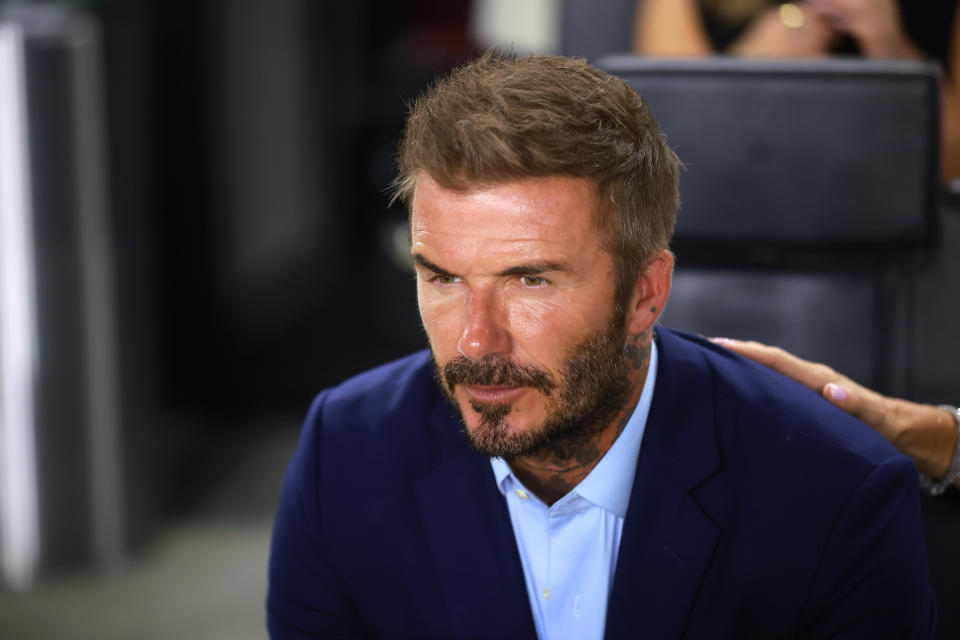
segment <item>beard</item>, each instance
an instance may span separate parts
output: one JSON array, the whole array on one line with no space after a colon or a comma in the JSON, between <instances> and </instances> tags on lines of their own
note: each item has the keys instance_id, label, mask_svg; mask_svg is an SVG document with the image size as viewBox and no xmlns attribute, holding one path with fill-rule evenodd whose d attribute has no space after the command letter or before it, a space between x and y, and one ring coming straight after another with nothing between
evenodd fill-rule
<instances>
[{"instance_id":1,"label":"beard","mask_svg":"<svg viewBox=\"0 0 960 640\"><path fill-rule=\"evenodd\" d=\"M633 388L629 375L630 370L625 350L624 314L616 309L607 325L575 345L565 359L556 379L536 366L516 364L505 358L492 354L478 360L459 357L445 364L441 370L434 359L438 383L460 416L463 434L473 449L484 456L508 459L536 454L549 453L561 459L576 459L579 453L588 454L593 437L600 432L623 410ZM542 423L524 431L513 430L509 422L511 404L470 401L470 405L479 416L479 423L471 429L453 392L457 384L485 386L532 387L546 398L546 415Z\"/></svg>"}]
</instances>

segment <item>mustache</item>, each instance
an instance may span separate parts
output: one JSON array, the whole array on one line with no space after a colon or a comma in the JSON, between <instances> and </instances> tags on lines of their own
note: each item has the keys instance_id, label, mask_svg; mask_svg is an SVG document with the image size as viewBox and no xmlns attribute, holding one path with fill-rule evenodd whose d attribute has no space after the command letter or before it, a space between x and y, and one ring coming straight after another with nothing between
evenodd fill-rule
<instances>
[{"instance_id":1,"label":"mustache","mask_svg":"<svg viewBox=\"0 0 960 640\"><path fill-rule=\"evenodd\" d=\"M461 356L447 363L443 368L444 379L451 394L457 384L484 386L533 387L545 395L550 395L556 386L547 373L533 365L519 365L501 357L489 355L480 360L469 359Z\"/></svg>"}]
</instances>

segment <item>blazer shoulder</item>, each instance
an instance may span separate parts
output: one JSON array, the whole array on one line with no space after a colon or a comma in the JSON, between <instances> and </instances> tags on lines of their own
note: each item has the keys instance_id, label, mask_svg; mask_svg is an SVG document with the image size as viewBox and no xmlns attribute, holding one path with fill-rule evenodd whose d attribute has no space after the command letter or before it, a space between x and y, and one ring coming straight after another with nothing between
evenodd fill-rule
<instances>
[{"instance_id":1,"label":"blazer shoulder","mask_svg":"<svg viewBox=\"0 0 960 640\"><path fill-rule=\"evenodd\" d=\"M433 450L433 432L447 433L449 437L458 435L455 415L440 390L434 378L434 366L428 352L422 351L364 372L320 393L314 400L305 422L300 445L318 450L321 440L324 460L328 468L336 468L360 461L371 463L375 460L391 467L410 463Z\"/></svg>"},{"instance_id":2,"label":"blazer shoulder","mask_svg":"<svg viewBox=\"0 0 960 640\"><path fill-rule=\"evenodd\" d=\"M434 382L432 361L428 351L420 351L353 376L320 394L326 397L326 404L329 409L351 411L362 405L380 407L385 410L395 406L399 402L409 402L409 395L417 396L434 389Z\"/></svg>"},{"instance_id":3,"label":"blazer shoulder","mask_svg":"<svg viewBox=\"0 0 960 640\"><path fill-rule=\"evenodd\" d=\"M867 473L876 465L891 458L901 456L894 447L872 428L830 403L813 391L791 379L705 339L671 331L668 339L673 347L686 352L686 357L701 360L711 380L718 417L723 416L721 423L737 430L739 434L769 446L793 440L806 443L801 449L807 454L819 449L827 457L839 456L846 458L863 473Z\"/></svg>"}]
</instances>

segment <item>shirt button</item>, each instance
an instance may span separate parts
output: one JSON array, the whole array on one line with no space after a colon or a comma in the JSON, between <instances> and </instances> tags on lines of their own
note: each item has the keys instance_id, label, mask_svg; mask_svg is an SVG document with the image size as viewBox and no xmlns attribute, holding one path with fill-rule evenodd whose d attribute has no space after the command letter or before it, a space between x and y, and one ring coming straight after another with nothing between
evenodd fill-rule
<instances>
[{"instance_id":1,"label":"shirt button","mask_svg":"<svg viewBox=\"0 0 960 640\"><path fill-rule=\"evenodd\" d=\"M526 493L520 489L515 489L515 491L516 495L525 500L529 497L527 493Z\"/></svg>"}]
</instances>

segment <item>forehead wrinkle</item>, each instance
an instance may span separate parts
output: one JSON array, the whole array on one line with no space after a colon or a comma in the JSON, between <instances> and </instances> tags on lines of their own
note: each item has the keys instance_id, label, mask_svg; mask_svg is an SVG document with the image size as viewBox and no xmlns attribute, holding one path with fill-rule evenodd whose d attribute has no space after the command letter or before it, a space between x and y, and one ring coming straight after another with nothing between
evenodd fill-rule
<instances>
[{"instance_id":1,"label":"forehead wrinkle","mask_svg":"<svg viewBox=\"0 0 960 640\"><path fill-rule=\"evenodd\" d=\"M534 262L560 262L572 267L589 256L592 252L577 250L572 252L571 247L582 247L585 237L583 233L571 232L570 225L537 224L548 228L543 232L532 231L527 224L522 235L513 234L510 228L479 228L468 234L458 225L445 224L438 230L435 224L425 225L421 223L414 225L411 248L413 253L421 252L425 249L432 254L438 253L458 257L480 256L505 258L514 263L506 265L507 267ZM592 226L585 233L592 234Z\"/></svg>"},{"instance_id":2,"label":"forehead wrinkle","mask_svg":"<svg viewBox=\"0 0 960 640\"><path fill-rule=\"evenodd\" d=\"M431 230L420 228L414 231L412 247L415 251L417 247L426 247L446 253L482 252L487 255L517 255L540 261L560 261L566 244L563 240L556 238L556 234L526 235L519 237L501 229L489 235L471 234L450 230ZM456 242L444 247L435 246L452 237Z\"/></svg>"},{"instance_id":3,"label":"forehead wrinkle","mask_svg":"<svg viewBox=\"0 0 960 640\"><path fill-rule=\"evenodd\" d=\"M593 231L592 225L583 225L559 220L547 213L537 215L532 213L516 213L516 215L499 215L496 220L496 230L487 226L468 236L464 228L473 222L464 216L444 215L427 223L422 215L413 216L411 228L413 233L449 236L459 236L481 238L492 240L530 242L545 241L556 242L559 236L573 236L578 238Z\"/></svg>"}]
</instances>

